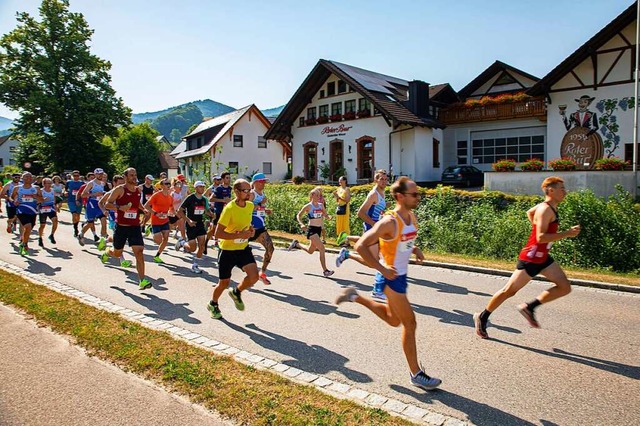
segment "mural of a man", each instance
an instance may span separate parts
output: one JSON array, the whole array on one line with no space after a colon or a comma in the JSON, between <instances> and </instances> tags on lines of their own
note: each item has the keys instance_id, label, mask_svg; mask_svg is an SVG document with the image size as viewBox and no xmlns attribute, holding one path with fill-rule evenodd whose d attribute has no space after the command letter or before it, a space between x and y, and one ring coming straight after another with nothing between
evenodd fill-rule
<instances>
[{"instance_id":1,"label":"mural of a man","mask_svg":"<svg viewBox=\"0 0 640 426\"><path fill-rule=\"evenodd\" d=\"M596 132L599 128L596 114L588 109L589 106L595 98L588 95L583 95L578 99L574 99L578 104L578 109L567 117L565 110L567 106L560 106L560 114L567 131L568 131L576 127L583 127L589 129L587 136L588 136Z\"/></svg>"}]
</instances>

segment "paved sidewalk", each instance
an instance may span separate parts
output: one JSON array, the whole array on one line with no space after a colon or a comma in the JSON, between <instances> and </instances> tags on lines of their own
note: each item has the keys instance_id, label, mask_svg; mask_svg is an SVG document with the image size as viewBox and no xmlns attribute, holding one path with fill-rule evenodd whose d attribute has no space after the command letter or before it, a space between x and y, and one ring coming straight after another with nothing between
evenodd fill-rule
<instances>
[{"instance_id":1,"label":"paved sidewalk","mask_svg":"<svg viewBox=\"0 0 640 426\"><path fill-rule=\"evenodd\" d=\"M233 425L219 417L132 374L128 374L113 366L88 356L67 340L46 329L41 328L6 306L0 304L0 399L0 424L4 426L23 425L120 425L127 424L160 426L181 424L194 425Z\"/></svg>"}]
</instances>

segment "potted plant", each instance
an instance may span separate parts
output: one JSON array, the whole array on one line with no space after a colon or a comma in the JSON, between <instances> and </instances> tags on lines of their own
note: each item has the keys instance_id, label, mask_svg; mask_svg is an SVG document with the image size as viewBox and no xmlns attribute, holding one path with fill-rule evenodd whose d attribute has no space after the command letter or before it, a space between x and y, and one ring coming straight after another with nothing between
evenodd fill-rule
<instances>
[{"instance_id":1,"label":"potted plant","mask_svg":"<svg viewBox=\"0 0 640 426\"><path fill-rule=\"evenodd\" d=\"M316 121L317 121L318 124L324 124L328 122L329 120L328 116L324 115L322 115L318 117Z\"/></svg>"},{"instance_id":2,"label":"potted plant","mask_svg":"<svg viewBox=\"0 0 640 426\"><path fill-rule=\"evenodd\" d=\"M357 117L359 118L363 118L370 117L371 115L371 113L370 109L362 109L357 112Z\"/></svg>"},{"instance_id":3,"label":"potted plant","mask_svg":"<svg viewBox=\"0 0 640 426\"><path fill-rule=\"evenodd\" d=\"M305 123L307 124L305 125L315 125L317 121L316 118L310 118L306 119Z\"/></svg>"},{"instance_id":4,"label":"potted plant","mask_svg":"<svg viewBox=\"0 0 640 426\"><path fill-rule=\"evenodd\" d=\"M293 183L297 185L298 185L302 184L305 180L306 179L302 176L294 176L292 179Z\"/></svg>"},{"instance_id":5,"label":"potted plant","mask_svg":"<svg viewBox=\"0 0 640 426\"><path fill-rule=\"evenodd\" d=\"M575 171L577 168L577 162L571 158L567 157L562 158L549 161L549 167L554 171Z\"/></svg>"},{"instance_id":6,"label":"potted plant","mask_svg":"<svg viewBox=\"0 0 640 426\"><path fill-rule=\"evenodd\" d=\"M329 163L323 163L318 166L319 173L324 182L325 182L330 178L331 172L331 167Z\"/></svg>"},{"instance_id":7,"label":"potted plant","mask_svg":"<svg viewBox=\"0 0 640 426\"><path fill-rule=\"evenodd\" d=\"M497 172L511 172L515 170L516 164L514 159L502 159L492 164L492 166L493 170Z\"/></svg>"},{"instance_id":8,"label":"potted plant","mask_svg":"<svg viewBox=\"0 0 640 426\"><path fill-rule=\"evenodd\" d=\"M331 122L341 121L342 119L342 114L333 114L328 118L332 121Z\"/></svg>"},{"instance_id":9,"label":"potted plant","mask_svg":"<svg viewBox=\"0 0 640 426\"><path fill-rule=\"evenodd\" d=\"M531 171L535 172L540 171L544 168L544 162L536 158L532 158L518 165L522 171Z\"/></svg>"},{"instance_id":10,"label":"potted plant","mask_svg":"<svg viewBox=\"0 0 640 426\"><path fill-rule=\"evenodd\" d=\"M609 171L620 171L624 170L625 166L630 164L627 160L626 162L616 157L611 157L609 158L603 158L599 159L594 162L594 167L596 170Z\"/></svg>"},{"instance_id":11,"label":"potted plant","mask_svg":"<svg viewBox=\"0 0 640 426\"><path fill-rule=\"evenodd\" d=\"M346 120L352 120L356 118L356 113L353 111L348 111L343 114L343 119Z\"/></svg>"}]
</instances>

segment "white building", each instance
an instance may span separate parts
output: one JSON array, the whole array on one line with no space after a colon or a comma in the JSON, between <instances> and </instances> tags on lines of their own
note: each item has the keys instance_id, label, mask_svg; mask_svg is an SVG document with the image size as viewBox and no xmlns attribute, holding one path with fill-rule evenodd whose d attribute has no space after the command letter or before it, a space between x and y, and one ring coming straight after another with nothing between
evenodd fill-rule
<instances>
[{"instance_id":1,"label":"white building","mask_svg":"<svg viewBox=\"0 0 640 426\"><path fill-rule=\"evenodd\" d=\"M266 139L262 136L268 131L271 124L258 108L253 104L227 114L203 121L200 125L184 138L183 142L171 153L180 163L179 169L188 179L193 180L201 178L207 175L220 174L224 171L229 171L241 177L251 175L257 172L262 172L273 181L284 180L288 169L288 159L290 152L289 144ZM209 164L204 163L210 158Z\"/></svg>"},{"instance_id":2,"label":"white building","mask_svg":"<svg viewBox=\"0 0 640 426\"><path fill-rule=\"evenodd\" d=\"M19 140L13 139L10 135L0 137L0 171L3 171L4 167L8 165L15 165L15 154L19 144Z\"/></svg>"},{"instance_id":3,"label":"white building","mask_svg":"<svg viewBox=\"0 0 640 426\"><path fill-rule=\"evenodd\" d=\"M371 181L375 169L392 169L394 175L406 175L419 182L431 182L440 180L442 159L441 142L443 138L442 125L435 117L441 107L457 99L455 93L448 84L432 87L421 81L408 81L329 60L320 60L284 108L265 137L292 144L292 174L313 181L324 180L335 181L345 173L350 183Z\"/></svg>"}]
</instances>

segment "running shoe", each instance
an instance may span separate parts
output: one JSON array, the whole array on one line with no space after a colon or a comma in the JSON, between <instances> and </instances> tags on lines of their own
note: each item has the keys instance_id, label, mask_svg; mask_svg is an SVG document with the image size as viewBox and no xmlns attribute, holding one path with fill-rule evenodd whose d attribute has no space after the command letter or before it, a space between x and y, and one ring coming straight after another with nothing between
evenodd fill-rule
<instances>
[{"instance_id":1,"label":"running shoe","mask_svg":"<svg viewBox=\"0 0 640 426\"><path fill-rule=\"evenodd\" d=\"M201 274L202 272L202 271L197 264L193 264L191 268L191 271L196 274Z\"/></svg>"},{"instance_id":2,"label":"running shoe","mask_svg":"<svg viewBox=\"0 0 640 426\"><path fill-rule=\"evenodd\" d=\"M290 244L287 249L287 251L290 251L298 247L298 240L294 239Z\"/></svg>"},{"instance_id":3,"label":"running shoe","mask_svg":"<svg viewBox=\"0 0 640 426\"><path fill-rule=\"evenodd\" d=\"M43 241L42 237L39 237L38 239L38 243L39 247L44 247Z\"/></svg>"},{"instance_id":4,"label":"running shoe","mask_svg":"<svg viewBox=\"0 0 640 426\"><path fill-rule=\"evenodd\" d=\"M53 244L56 244L56 241L53 234L52 234L48 237L49 241Z\"/></svg>"},{"instance_id":5,"label":"running shoe","mask_svg":"<svg viewBox=\"0 0 640 426\"><path fill-rule=\"evenodd\" d=\"M214 319L218 319L222 318L222 315L218 305L212 305L211 303L207 303L207 308L210 313L211 318Z\"/></svg>"},{"instance_id":6,"label":"running shoe","mask_svg":"<svg viewBox=\"0 0 640 426\"><path fill-rule=\"evenodd\" d=\"M75 230L74 228L74 232L73 234L74 238L77 238L78 236L78 230Z\"/></svg>"},{"instance_id":7,"label":"running shoe","mask_svg":"<svg viewBox=\"0 0 640 426\"><path fill-rule=\"evenodd\" d=\"M139 281L139 290L144 290L152 287L152 285L150 281L145 278Z\"/></svg>"},{"instance_id":8,"label":"running shoe","mask_svg":"<svg viewBox=\"0 0 640 426\"><path fill-rule=\"evenodd\" d=\"M148 225L145 230L144 234L145 236L149 236L151 233L152 228L150 227L152 226Z\"/></svg>"},{"instance_id":9,"label":"running shoe","mask_svg":"<svg viewBox=\"0 0 640 426\"><path fill-rule=\"evenodd\" d=\"M259 278L263 283L265 285L270 285L271 283L270 281L264 272L262 274L261 272Z\"/></svg>"},{"instance_id":10,"label":"running shoe","mask_svg":"<svg viewBox=\"0 0 640 426\"><path fill-rule=\"evenodd\" d=\"M106 240L104 237L101 237L97 245L98 250L102 251L106 249L107 245Z\"/></svg>"},{"instance_id":11,"label":"running shoe","mask_svg":"<svg viewBox=\"0 0 640 426\"><path fill-rule=\"evenodd\" d=\"M103 264L106 264L108 262L109 256L106 251L100 255L100 259Z\"/></svg>"},{"instance_id":12,"label":"running shoe","mask_svg":"<svg viewBox=\"0 0 640 426\"><path fill-rule=\"evenodd\" d=\"M480 313L474 313L473 316L475 331L478 336L483 339L487 339L489 337L485 327L483 327L482 322L480 317Z\"/></svg>"},{"instance_id":13,"label":"running shoe","mask_svg":"<svg viewBox=\"0 0 640 426\"><path fill-rule=\"evenodd\" d=\"M176 251L180 251L180 249L182 246L182 241L184 241L180 238L179 238L176 243L174 248L175 248Z\"/></svg>"},{"instance_id":14,"label":"running shoe","mask_svg":"<svg viewBox=\"0 0 640 426\"><path fill-rule=\"evenodd\" d=\"M23 246L20 247L20 255L24 257L28 256L29 254L29 252L28 247L23 245Z\"/></svg>"},{"instance_id":15,"label":"running shoe","mask_svg":"<svg viewBox=\"0 0 640 426\"><path fill-rule=\"evenodd\" d=\"M336 267L338 267L339 268L344 261L349 258L349 252L346 248L342 248L339 253L338 257L336 259Z\"/></svg>"},{"instance_id":16,"label":"running shoe","mask_svg":"<svg viewBox=\"0 0 640 426\"><path fill-rule=\"evenodd\" d=\"M155 263L159 264L163 264L165 263L159 256L155 256L153 259Z\"/></svg>"},{"instance_id":17,"label":"running shoe","mask_svg":"<svg viewBox=\"0 0 640 426\"><path fill-rule=\"evenodd\" d=\"M94 238L93 236L94 242L98 243L100 239L98 236L94 234Z\"/></svg>"},{"instance_id":18,"label":"running shoe","mask_svg":"<svg viewBox=\"0 0 640 426\"><path fill-rule=\"evenodd\" d=\"M529 309L527 304L525 303L522 304L518 306L518 310L525 318L527 320L531 327L536 328L540 328L540 326L537 320L536 320L534 312Z\"/></svg>"},{"instance_id":19,"label":"running shoe","mask_svg":"<svg viewBox=\"0 0 640 426\"><path fill-rule=\"evenodd\" d=\"M358 295L357 291L354 287L350 286L347 286L343 291L343 293L336 298L335 303L336 305L340 305L341 303L348 302L352 302L354 297Z\"/></svg>"},{"instance_id":20,"label":"running shoe","mask_svg":"<svg viewBox=\"0 0 640 426\"><path fill-rule=\"evenodd\" d=\"M10 224L8 224L6 229L7 233L11 233L12 232L12 228Z\"/></svg>"},{"instance_id":21,"label":"running shoe","mask_svg":"<svg viewBox=\"0 0 640 426\"><path fill-rule=\"evenodd\" d=\"M246 308L241 298L241 292L238 291L236 294L236 289L231 288L228 293L231 298L233 299L236 309L242 311Z\"/></svg>"},{"instance_id":22,"label":"running shoe","mask_svg":"<svg viewBox=\"0 0 640 426\"><path fill-rule=\"evenodd\" d=\"M425 390L433 390L437 388L441 384L441 380L437 378L428 376L422 369L415 376L410 373L410 381L412 385L421 388Z\"/></svg>"},{"instance_id":23,"label":"running shoe","mask_svg":"<svg viewBox=\"0 0 640 426\"><path fill-rule=\"evenodd\" d=\"M128 260L122 260L120 264L121 267L128 268L132 266L132 262Z\"/></svg>"},{"instance_id":24,"label":"running shoe","mask_svg":"<svg viewBox=\"0 0 640 426\"><path fill-rule=\"evenodd\" d=\"M348 236L346 232L342 231L338 236L336 240L336 244L339 246L343 245L347 240Z\"/></svg>"},{"instance_id":25,"label":"running shoe","mask_svg":"<svg viewBox=\"0 0 640 426\"><path fill-rule=\"evenodd\" d=\"M375 300L382 303L386 303L387 301L387 297L385 293L383 292L377 292L373 291L371 294L371 297Z\"/></svg>"},{"instance_id":26,"label":"running shoe","mask_svg":"<svg viewBox=\"0 0 640 426\"><path fill-rule=\"evenodd\" d=\"M84 239L83 235L78 235L77 239L80 246L84 246L85 245L84 240Z\"/></svg>"},{"instance_id":27,"label":"running shoe","mask_svg":"<svg viewBox=\"0 0 640 426\"><path fill-rule=\"evenodd\" d=\"M333 275L334 273L334 271L330 270L326 270L323 272L323 276L325 277L329 277Z\"/></svg>"}]
</instances>

